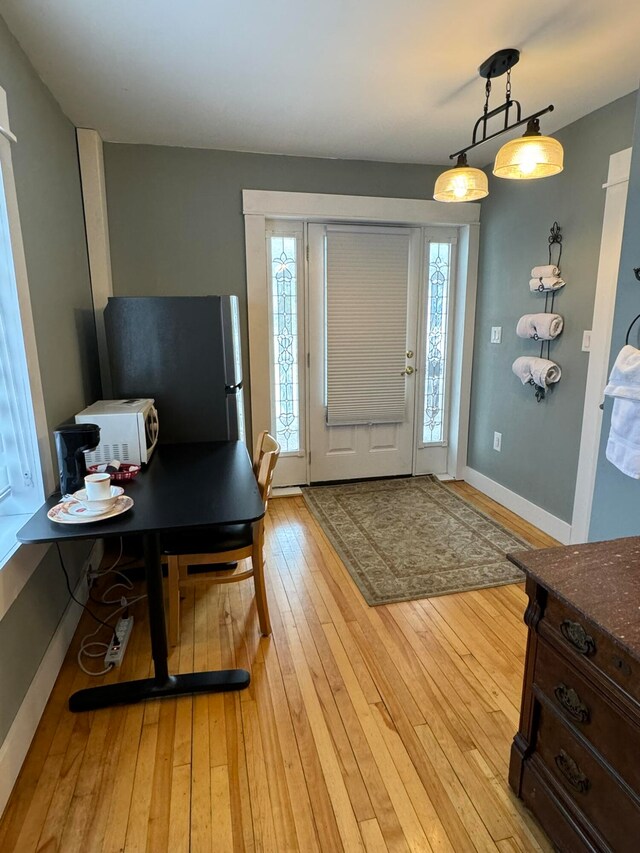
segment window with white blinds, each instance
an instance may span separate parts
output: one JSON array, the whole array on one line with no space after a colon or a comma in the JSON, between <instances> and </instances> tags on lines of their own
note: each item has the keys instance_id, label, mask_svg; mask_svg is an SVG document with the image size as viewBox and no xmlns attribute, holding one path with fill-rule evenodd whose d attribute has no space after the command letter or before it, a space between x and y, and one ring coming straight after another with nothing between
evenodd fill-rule
<instances>
[{"instance_id":1,"label":"window with white blinds","mask_svg":"<svg viewBox=\"0 0 640 853\"><path fill-rule=\"evenodd\" d=\"M385 231L335 230L328 228L326 238L326 397L328 425L338 425L404 422L407 416L405 402L405 378L402 373L405 366L409 253L409 234L405 231Z\"/></svg>"},{"instance_id":2,"label":"window with white blinds","mask_svg":"<svg viewBox=\"0 0 640 853\"><path fill-rule=\"evenodd\" d=\"M8 141L1 138L0 143L0 518L34 511L42 498L40 469L35 448L36 438L17 289L4 181Z\"/></svg>"}]
</instances>

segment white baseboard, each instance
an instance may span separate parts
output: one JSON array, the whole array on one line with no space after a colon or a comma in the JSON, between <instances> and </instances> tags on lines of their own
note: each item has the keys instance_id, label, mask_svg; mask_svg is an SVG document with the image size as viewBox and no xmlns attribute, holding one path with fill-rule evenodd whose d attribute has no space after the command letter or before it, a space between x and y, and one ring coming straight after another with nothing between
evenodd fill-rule
<instances>
[{"instance_id":1,"label":"white baseboard","mask_svg":"<svg viewBox=\"0 0 640 853\"><path fill-rule=\"evenodd\" d=\"M285 497L298 496L302 494L302 489L298 486L292 486L288 487L284 486L282 487L275 487L272 489L271 498Z\"/></svg>"},{"instance_id":2,"label":"white baseboard","mask_svg":"<svg viewBox=\"0 0 640 853\"><path fill-rule=\"evenodd\" d=\"M67 651L73 637L83 609L71 600L62 617L5 739L0 747L0 816L3 813L58 675ZM99 565L104 547L103 540L96 540L83 567L80 580L74 592L75 598L84 603L88 598L88 589L86 575L86 570L90 560Z\"/></svg>"},{"instance_id":3,"label":"white baseboard","mask_svg":"<svg viewBox=\"0 0 640 853\"><path fill-rule=\"evenodd\" d=\"M557 540L563 544L569 544L571 536L571 525L479 472L467 466L464 471L464 480L472 486Z\"/></svg>"}]
</instances>

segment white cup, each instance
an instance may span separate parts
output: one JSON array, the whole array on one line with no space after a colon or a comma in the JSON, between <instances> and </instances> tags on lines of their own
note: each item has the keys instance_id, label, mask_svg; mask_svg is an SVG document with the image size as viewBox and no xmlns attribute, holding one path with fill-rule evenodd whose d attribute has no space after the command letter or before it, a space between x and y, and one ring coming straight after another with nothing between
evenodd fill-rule
<instances>
[{"instance_id":1,"label":"white cup","mask_svg":"<svg viewBox=\"0 0 640 853\"><path fill-rule=\"evenodd\" d=\"M94 473L86 476L84 480L88 501L105 500L111 498L111 479L109 473Z\"/></svg>"}]
</instances>

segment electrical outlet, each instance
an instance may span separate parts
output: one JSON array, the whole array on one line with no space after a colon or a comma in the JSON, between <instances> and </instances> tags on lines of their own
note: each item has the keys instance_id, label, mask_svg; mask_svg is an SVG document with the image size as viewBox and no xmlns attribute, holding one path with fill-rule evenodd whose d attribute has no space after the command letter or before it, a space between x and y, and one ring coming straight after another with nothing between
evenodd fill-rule
<instances>
[{"instance_id":1,"label":"electrical outlet","mask_svg":"<svg viewBox=\"0 0 640 853\"><path fill-rule=\"evenodd\" d=\"M111 640L108 651L105 656L105 664L112 664L119 666L123 660L126 649L133 627L133 616L125 618L120 618L115 628L115 635Z\"/></svg>"},{"instance_id":2,"label":"electrical outlet","mask_svg":"<svg viewBox=\"0 0 640 853\"><path fill-rule=\"evenodd\" d=\"M500 432L494 431L493 445L493 449L498 452L501 452L502 435Z\"/></svg>"},{"instance_id":3,"label":"electrical outlet","mask_svg":"<svg viewBox=\"0 0 640 853\"><path fill-rule=\"evenodd\" d=\"M494 326L496 327L491 327L491 333L490 342L493 344L501 344L501 337L502 327L498 326Z\"/></svg>"}]
</instances>

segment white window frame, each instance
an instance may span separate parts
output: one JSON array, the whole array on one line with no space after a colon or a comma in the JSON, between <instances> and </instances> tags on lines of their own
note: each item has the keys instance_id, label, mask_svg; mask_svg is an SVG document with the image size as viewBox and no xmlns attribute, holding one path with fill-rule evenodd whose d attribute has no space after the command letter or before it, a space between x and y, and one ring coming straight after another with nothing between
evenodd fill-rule
<instances>
[{"instance_id":1,"label":"white window frame","mask_svg":"<svg viewBox=\"0 0 640 853\"><path fill-rule=\"evenodd\" d=\"M17 531L55 488L55 483L37 352L33 319L11 153L11 144L19 144L10 129L5 91L0 87L0 157L8 223L15 292L9 295L13 303L12 315L19 317L20 327L9 330L13 379L21 390L20 422L25 425L25 444L31 469L32 492L22 503L21 512L0 516L0 616L4 613L42 557L44 549L20 546L15 537ZM19 579L11 575L12 558L19 549L30 552L21 557L16 565L20 575Z\"/></svg>"},{"instance_id":2,"label":"white window frame","mask_svg":"<svg viewBox=\"0 0 640 853\"><path fill-rule=\"evenodd\" d=\"M414 227L451 226L458 229L456 286L457 308L453 331L455 338L455 356L451 364L451 387L447 473L449 477L462 478L466 466L477 281L480 205L476 203L446 205L430 200L271 191L244 189L243 193L249 330L249 352L251 379L251 423L254 436L271 425L271 399L269 367L269 328L265 320L269 310L265 231L268 219L286 219L307 222L341 222L398 225Z\"/></svg>"}]
</instances>

